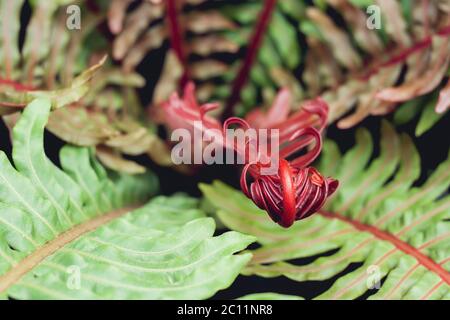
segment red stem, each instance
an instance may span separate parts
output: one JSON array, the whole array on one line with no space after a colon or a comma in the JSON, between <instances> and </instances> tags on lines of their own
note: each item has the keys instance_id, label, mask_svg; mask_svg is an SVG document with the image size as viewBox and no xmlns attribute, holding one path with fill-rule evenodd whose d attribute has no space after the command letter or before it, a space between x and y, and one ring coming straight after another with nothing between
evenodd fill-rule
<instances>
[{"instance_id":1,"label":"red stem","mask_svg":"<svg viewBox=\"0 0 450 320\"><path fill-rule=\"evenodd\" d=\"M383 63L372 69L369 73L362 77L362 80L368 80L370 77L378 72L380 68L386 67L397 64L401 62L406 60L410 55L427 48L432 45L432 40L433 36L430 35L421 41L401 52L397 55L394 56L386 62ZM446 26L436 33L436 35L445 37L450 35L450 26Z\"/></svg>"},{"instance_id":2,"label":"red stem","mask_svg":"<svg viewBox=\"0 0 450 320\"><path fill-rule=\"evenodd\" d=\"M266 0L261 14L257 23L244 60L238 74L233 83L232 87L232 91L223 114L223 118L225 119L233 115L233 108L240 99L240 95L243 88L246 83L252 66L255 60L265 32L267 28L277 1L275 0Z\"/></svg>"},{"instance_id":3,"label":"red stem","mask_svg":"<svg viewBox=\"0 0 450 320\"><path fill-rule=\"evenodd\" d=\"M12 87L15 91L31 91L36 90L31 86L22 84L13 80L9 79L0 78L0 85L4 85ZM26 104L1 101L0 102L0 107L19 108L24 108Z\"/></svg>"},{"instance_id":4,"label":"red stem","mask_svg":"<svg viewBox=\"0 0 450 320\"><path fill-rule=\"evenodd\" d=\"M187 58L184 48L183 39L183 33L178 19L178 15L177 0L166 0L166 14L167 22L169 26L171 47L175 52L179 60L183 67L183 75L180 81L180 84L182 88L187 84L189 77Z\"/></svg>"},{"instance_id":5,"label":"red stem","mask_svg":"<svg viewBox=\"0 0 450 320\"><path fill-rule=\"evenodd\" d=\"M394 235L383 231L373 226L367 225L339 214L320 211L319 214L327 218L333 219L337 219L345 222L351 225L357 229L364 232L368 232L372 234L379 239L390 242L397 248L407 254L414 257L419 263L429 270L437 274L448 284L450 284L450 273L445 270L442 266L425 255L416 248L410 245Z\"/></svg>"},{"instance_id":6,"label":"red stem","mask_svg":"<svg viewBox=\"0 0 450 320\"><path fill-rule=\"evenodd\" d=\"M6 79L0 78L0 85L5 85L13 87L15 91L29 91L36 90L31 86L22 84L9 79Z\"/></svg>"}]
</instances>

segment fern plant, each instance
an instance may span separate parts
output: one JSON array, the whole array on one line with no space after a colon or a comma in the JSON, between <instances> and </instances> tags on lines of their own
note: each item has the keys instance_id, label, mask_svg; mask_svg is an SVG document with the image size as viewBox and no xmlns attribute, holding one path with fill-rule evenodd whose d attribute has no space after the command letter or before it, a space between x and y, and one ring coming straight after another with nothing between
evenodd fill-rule
<instances>
[{"instance_id":1,"label":"fern plant","mask_svg":"<svg viewBox=\"0 0 450 320\"><path fill-rule=\"evenodd\" d=\"M68 142L81 146L98 146L96 152L101 162L110 168L127 173L143 173L145 168L122 156L147 154L158 164L166 166L171 165L166 145L155 134L156 127L144 119L141 105L135 89L145 85L145 79L136 72L122 72L121 67L105 56L109 53L111 45L107 40L108 36L101 32L101 26L107 14L98 7L91 8L85 0L75 4L80 8L82 25L79 30L69 30L66 25L68 17L66 10L73 1L13 1L1 0L0 4L2 35L0 39L0 59L3 63L0 67L0 115L14 114L4 118L11 127L17 119L17 112L33 99L45 97L51 99L53 109L59 109L51 114L47 127L55 135ZM26 4L30 5L31 16L29 22L20 18L21 11L26 11ZM22 45L19 37L21 28L26 30Z\"/></svg>"},{"instance_id":2,"label":"fern plant","mask_svg":"<svg viewBox=\"0 0 450 320\"><path fill-rule=\"evenodd\" d=\"M19 1L4 7L6 31L3 41L6 81L11 86L24 89L30 84L52 88L59 77L66 86L75 73L81 72L98 53L109 53L116 62L100 72L87 97L80 101L86 86L66 98L64 104L77 101L87 108L94 121L86 116L86 111L71 107L69 115L63 111L55 113L55 121L49 121L49 129L63 140L83 146L98 146L99 159L110 168L130 173L142 172L146 169L122 156L148 154L158 165L171 166L168 147L155 134L156 128L145 116L133 88L143 86L143 79L135 70L144 58L157 51L164 50L165 66L154 84L151 113L173 92L181 89L189 78L197 83L197 96L200 102L216 100L223 106L223 119L233 114L243 115L259 104L270 104L279 88L288 87L297 101L322 95L330 107L329 123L338 120L338 127L345 128L353 126L370 114L387 114L404 101L398 116L404 122L423 110L416 132L420 136L442 117L448 106L448 54L448 5L443 1L421 1L423 5L412 7L408 1L362 1L333 0L317 2L312 6L295 0L223 2L196 1L136 2L118 0L109 2L99 1L94 5L81 1L84 26L79 32L64 29L67 1L51 5L38 1L32 1L33 11L23 49L16 48L20 24L19 14L24 2ZM367 7L374 4L380 7L382 21L380 30L368 30L367 25ZM24 95L10 90L4 102L10 105L24 100ZM51 50L45 46L38 51L33 36L40 29L44 30L38 34L44 43L57 43ZM101 26L107 23L113 36L112 43L108 42L109 33L101 32ZM418 81L415 76L426 70L426 77ZM18 63L24 67L22 74L14 69ZM123 90L116 91L110 86L123 85ZM49 17L49 22L42 24L41 16ZM129 123L131 128L120 126L122 122ZM133 148L123 147L123 140ZM10 108L2 108L2 112L11 112ZM167 50L166 42L170 42L171 49ZM65 96L58 92L53 97ZM67 50L69 59L63 59ZM58 125L62 120L67 126ZM429 93L427 99L420 97Z\"/></svg>"},{"instance_id":3,"label":"fern plant","mask_svg":"<svg viewBox=\"0 0 450 320\"><path fill-rule=\"evenodd\" d=\"M242 115L261 103L270 103L279 88L288 86L298 100L320 95L329 103L331 111L329 122L337 121L340 128L352 127L369 115L382 115L391 112L398 105L436 90L441 92L439 101L435 101L435 110L440 115L448 109L448 66L449 8L446 1L421 1L421 5L413 7L409 1L382 0L364 1L330 0L317 2L312 6L296 0L276 1L216 1L170 1L153 4L143 1L127 16L129 1L113 1L109 9L109 24L112 31L118 34L114 44L115 58L122 59L127 69L133 69L146 54L160 49L166 39L170 39L171 47L166 58L167 63L173 66L174 62L170 55L176 56L179 64L177 68L163 68L152 103L159 104L168 92L176 90L180 79L182 88L188 78L196 82L200 101L219 100L224 108L224 117L236 113ZM374 4L379 9L380 27L369 29L367 13ZM416 79L423 72L425 77ZM349 110L356 110L350 116Z\"/></svg>"},{"instance_id":4,"label":"fern plant","mask_svg":"<svg viewBox=\"0 0 450 320\"><path fill-rule=\"evenodd\" d=\"M25 5L25 1L0 1L2 36L0 40L0 58L2 62L0 83L1 89L0 99L2 106L10 108L2 108L2 114L12 113L15 108L23 107L34 98L43 96L51 98L54 109L77 101L88 92L88 84L94 73L105 61L98 58L94 59L100 64L91 63L92 69L77 77L74 77L90 67L88 59L92 57L95 48L88 48L82 49L82 44L89 35L100 42L98 34L90 34L100 19L91 15L85 18L90 22L85 24L85 28L77 33L77 37L70 37L70 31L66 27L66 13L62 6L71 3L67 1L55 2L35 1L31 2L32 14L29 22L26 26L21 25L20 13ZM22 41L19 36L21 27L26 27L25 37Z\"/></svg>"},{"instance_id":5,"label":"fern plant","mask_svg":"<svg viewBox=\"0 0 450 320\"><path fill-rule=\"evenodd\" d=\"M262 247L251 251L254 257L243 273L265 277L285 276L294 281L325 280L340 275L330 288L316 298L323 299L354 299L364 295L368 290L371 299L450 299L450 253L448 248L450 203L450 197L445 194L450 184L449 159L442 163L421 187L412 186L420 173L420 158L410 138L405 135L398 135L389 123L384 122L382 127L380 156L371 160L373 142L368 131L362 128L358 132L355 147L343 156L333 141L326 141L320 169L338 178L342 185L327 207L312 217L286 231L268 221L261 210L257 208L239 192L218 181L210 185L202 184L201 188L209 201L217 210L217 216L224 225L231 229L256 236ZM345 274L340 274L352 263L359 263L358 268ZM306 263L299 265L288 262L301 258L309 258ZM377 277L372 276L377 271Z\"/></svg>"},{"instance_id":6,"label":"fern plant","mask_svg":"<svg viewBox=\"0 0 450 320\"><path fill-rule=\"evenodd\" d=\"M422 134L433 129L450 107L450 6L447 0L396 1L392 0L247 0L241 1L183 0L58 0L0 0L0 113L10 133L13 154L0 153L0 298L22 299L206 299L231 286L239 275L257 277L258 281L283 276L298 284L308 280L333 282L314 299L450 299L450 254L448 246L450 159L443 161L430 175L421 160L432 155L419 154L415 143L437 143ZM160 166L176 168L176 179L188 183L193 179L183 174L202 173L199 167L173 165L165 129L192 128L193 121L201 121L205 128L222 131L233 125L256 129L277 129L281 131L280 169L270 177L259 174L264 163L247 161L241 172L241 192L219 181L200 185L204 200L183 194L196 192L188 189L171 196L155 196L159 191L158 180L168 184L166 173ZM335 129L353 129L369 116L383 116L380 139L372 139L368 129L356 128L356 145L342 154L340 143L350 134ZM303 299L273 289L244 295L240 299ZM58 157L47 157L55 148L43 142L45 128L66 143ZM69 30L66 25L69 4L81 9L81 30ZM151 172L140 155L148 155L158 166ZM437 150L447 150L446 140L439 138ZM416 128L412 136L398 131L410 129L410 123ZM226 229L216 234L215 220ZM379 18L380 25L369 29L368 24ZM244 149L224 144L238 154Z\"/></svg>"},{"instance_id":7,"label":"fern plant","mask_svg":"<svg viewBox=\"0 0 450 320\"><path fill-rule=\"evenodd\" d=\"M14 129L14 168L4 153L1 153L1 199L0 222L1 227L0 250L0 294L4 297L27 299L57 298L114 299L173 298L206 298L230 284L250 258L249 254L233 255L254 241L252 237L233 232L214 237L214 222L197 208L197 201L186 196L158 197L145 204L146 200L157 191L157 178L151 173L139 176L131 176L106 171L93 157L89 149L70 146L64 147L61 152L61 162L63 169L59 169L45 156L43 148L43 130L49 114L51 104L49 100L34 100L26 109ZM72 278L71 270L78 270L78 278Z\"/></svg>"}]
</instances>

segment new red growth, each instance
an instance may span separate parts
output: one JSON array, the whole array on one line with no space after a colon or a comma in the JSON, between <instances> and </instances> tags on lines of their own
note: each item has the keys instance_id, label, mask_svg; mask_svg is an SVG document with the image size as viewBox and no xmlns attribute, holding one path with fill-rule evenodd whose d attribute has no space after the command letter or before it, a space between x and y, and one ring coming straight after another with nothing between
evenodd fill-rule
<instances>
[{"instance_id":1,"label":"new red growth","mask_svg":"<svg viewBox=\"0 0 450 320\"><path fill-rule=\"evenodd\" d=\"M320 153L322 146L321 132L327 123L328 105L320 98L304 103L297 112L290 115L291 105L291 95L287 89L281 90L271 108L265 113L259 109L251 113L244 119L233 117L226 120L222 125L214 118L205 114L216 107L218 104L211 104L199 105L195 97L193 84L189 83L185 88L184 95L180 98L176 92L171 97L161 108L163 121L173 130L179 128L194 130L195 122L202 122L202 130L222 128L223 133L231 124L238 124L243 127L259 129L264 128L279 130L279 143L281 147L278 156L278 170L275 174L267 175L260 173L267 163L260 160L259 154L256 161L250 161L247 157L242 172L240 182L242 190L259 208L266 210L273 221L284 227L289 227L297 220L303 219L318 211L324 204L326 200L338 187L338 181L331 178L326 178L314 168L310 166ZM225 145L225 137L223 148L232 148L238 153L243 152L236 145ZM304 154L298 156L298 153L305 150ZM315 145L307 151L311 144Z\"/></svg>"}]
</instances>

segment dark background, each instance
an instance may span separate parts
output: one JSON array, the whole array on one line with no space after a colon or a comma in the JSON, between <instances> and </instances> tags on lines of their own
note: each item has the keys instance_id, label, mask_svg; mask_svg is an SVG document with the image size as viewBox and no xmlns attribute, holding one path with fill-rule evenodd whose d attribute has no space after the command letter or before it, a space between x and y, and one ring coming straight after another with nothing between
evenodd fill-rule
<instances>
[{"instance_id":1,"label":"dark background","mask_svg":"<svg viewBox=\"0 0 450 320\"><path fill-rule=\"evenodd\" d=\"M340 274L326 281L307 281L299 283L282 277L268 279L256 277L239 276L230 288L216 294L213 298L222 299L236 298L245 294L261 292L275 292L302 296L306 298L312 298L327 290L340 276L360 266L354 263ZM182 191L197 197L202 196L197 186L199 182L211 182L217 178L227 183L239 188L239 173L234 166L219 165L211 166L204 166L193 176L184 176L175 172L171 169L158 167L145 156L132 158L155 171L159 175L161 186L161 193L167 195ZM421 156L422 172L421 176L414 185L420 186L439 164L447 158L450 146L450 113L447 113L434 127L419 138L415 137L414 132L417 121L417 117L409 124L397 127L397 131L407 133L412 137ZM145 106L150 100L154 84L160 72L168 44L166 43L164 47L147 56L137 69L148 81L148 85L139 92ZM337 142L343 152L353 147L356 128L340 130L333 124L327 130L327 137ZM46 152L50 159L58 164L58 152L65 143L47 131L45 137ZM381 117L369 117L359 125L369 129L375 141L375 150L372 157L376 157L379 151L378 146ZM11 148L8 131L3 122L0 122L0 149L4 151L10 156ZM22 23L26 24L30 17L29 7L25 6L21 16ZM289 262L297 264L304 264L317 258L317 257L304 258ZM365 298L371 294L370 290L359 298ZM384 118L392 119L392 114Z\"/></svg>"}]
</instances>

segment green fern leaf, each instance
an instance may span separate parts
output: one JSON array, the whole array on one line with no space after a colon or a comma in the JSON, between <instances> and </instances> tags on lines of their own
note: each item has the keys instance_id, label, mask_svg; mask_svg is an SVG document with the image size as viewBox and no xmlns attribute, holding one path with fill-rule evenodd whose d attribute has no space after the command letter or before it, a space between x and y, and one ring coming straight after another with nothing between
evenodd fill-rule
<instances>
[{"instance_id":1,"label":"green fern leaf","mask_svg":"<svg viewBox=\"0 0 450 320\"><path fill-rule=\"evenodd\" d=\"M435 108L436 104L438 100L436 96L433 100L432 98L431 101L427 103L423 109L423 110L417 125L415 133L417 137L422 135L433 127L438 121L442 119L443 115L443 114L436 113Z\"/></svg>"},{"instance_id":2,"label":"green fern leaf","mask_svg":"<svg viewBox=\"0 0 450 320\"><path fill-rule=\"evenodd\" d=\"M26 2L0 0L0 27L2 31L0 38L0 85L0 116L18 112L28 103L37 98L47 98L51 100L53 109L67 108L51 114L47 128L58 137L67 142L82 146L95 146L104 144L98 152L98 159L108 168L127 173L141 173L145 168L130 160L125 160L122 155L135 155L148 154L156 163L166 166L172 165L168 148L155 133L155 126L142 119L142 108L134 88L144 86L145 82L144 78L136 72L123 72L122 68L100 58L110 51L112 44L108 42L97 27L106 20L106 11L96 12L84 1L77 3L82 13L82 29L70 31L66 24L68 17L66 10L73 1L65 0L55 2L41 1L30 1L30 21L20 20L20 12L27 12ZM25 30L23 46L19 46L19 33L21 29Z\"/></svg>"},{"instance_id":3,"label":"green fern leaf","mask_svg":"<svg viewBox=\"0 0 450 320\"><path fill-rule=\"evenodd\" d=\"M31 1L31 17L28 25L21 25L20 12L24 6L24 1L1 1L0 3L2 35L0 37L0 58L3 62L0 68L2 75L0 79L0 100L2 104L15 106L16 108L2 108L1 114L17 111L17 107L22 107L36 98L51 98L54 109L78 101L87 93L90 82L94 74L105 61L104 59L98 63L91 66L87 64L88 56L84 56L85 60L80 63L74 61L77 56L74 52L80 49L74 44L82 41L99 20L94 18L90 13L82 31L77 32L77 36L71 38L70 30L66 27L66 6L70 1L49 2L45 1ZM23 48L19 48L19 34L20 28L26 29ZM54 87L59 77L59 88ZM80 76L74 77L75 73Z\"/></svg>"},{"instance_id":4,"label":"green fern leaf","mask_svg":"<svg viewBox=\"0 0 450 320\"><path fill-rule=\"evenodd\" d=\"M157 178L151 173L133 176L106 171L95 159L89 149L65 145L60 154L61 169L54 165L45 155L43 147L43 133L51 108L50 100L41 99L34 101L27 106L13 131L13 166L4 153L0 152L0 294L2 298L29 299L168 299L205 298L230 285L252 256L248 254L233 255L245 248L254 238L230 231L214 238L214 220L205 217L195 200L184 196L158 197L142 205L157 188Z\"/></svg>"},{"instance_id":5,"label":"green fern leaf","mask_svg":"<svg viewBox=\"0 0 450 320\"><path fill-rule=\"evenodd\" d=\"M201 185L204 194L218 209L218 218L230 229L256 236L262 247L252 251L254 257L243 273L270 277L285 276L295 281L322 280L332 278L343 271L352 263L358 263L360 267L339 277L329 289L316 298L325 299L355 299L369 292L372 299L450 299L450 251L448 247L450 207L450 197L446 192L450 184L449 159L441 164L420 188L413 185L420 173L420 159L411 139L405 135L399 136L388 123L384 121L382 125L381 150L379 156L371 161L372 141L368 132L364 128L358 131L355 148L341 156L336 144L329 141L325 143L320 170L340 180L340 187L326 209L286 230L271 223L263 211L255 207L245 196L220 182L216 182L212 185ZM287 261L307 257L315 257L303 265L296 265Z\"/></svg>"},{"instance_id":6,"label":"green fern leaf","mask_svg":"<svg viewBox=\"0 0 450 320\"><path fill-rule=\"evenodd\" d=\"M268 293L259 293L246 295L242 297L241 297L237 300L301 300L303 299L297 296L296 296L280 294L271 292L266 292Z\"/></svg>"},{"instance_id":7,"label":"green fern leaf","mask_svg":"<svg viewBox=\"0 0 450 320\"><path fill-rule=\"evenodd\" d=\"M441 113L437 113L435 109L438 102L438 96L436 91L436 93L411 100L404 104L395 112L394 117L395 124L402 125L413 121L418 115L418 119L415 130L415 134L417 137L421 136L428 131L438 122L443 118L447 111Z\"/></svg>"}]
</instances>

